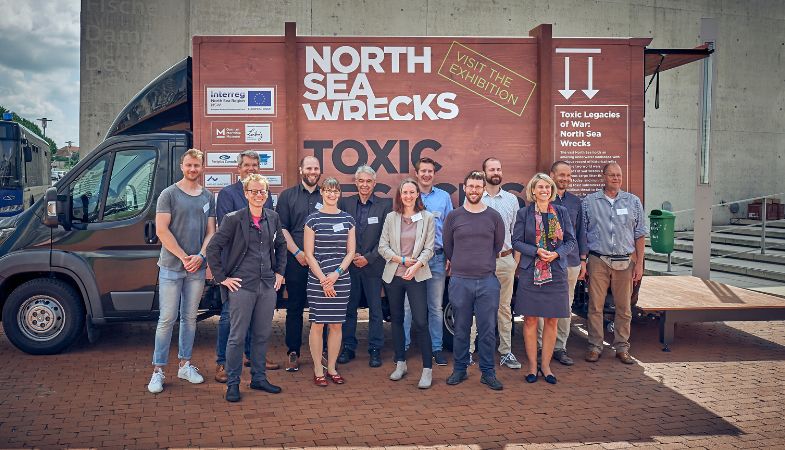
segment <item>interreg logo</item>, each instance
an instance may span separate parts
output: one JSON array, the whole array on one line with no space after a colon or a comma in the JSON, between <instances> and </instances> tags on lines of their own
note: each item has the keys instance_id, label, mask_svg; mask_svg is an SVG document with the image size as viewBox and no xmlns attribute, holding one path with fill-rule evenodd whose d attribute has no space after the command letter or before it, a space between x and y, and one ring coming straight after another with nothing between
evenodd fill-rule
<instances>
[{"instance_id":1,"label":"interreg logo","mask_svg":"<svg viewBox=\"0 0 785 450\"><path fill-rule=\"evenodd\" d=\"M220 98L228 98L245 99L247 94L244 91L236 89L227 90L217 89L211 89L210 93L210 97L215 99Z\"/></svg>"},{"instance_id":2,"label":"interreg logo","mask_svg":"<svg viewBox=\"0 0 785 450\"><path fill-rule=\"evenodd\" d=\"M272 106L272 100L271 91L260 91L248 90L248 106L253 106L268 107Z\"/></svg>"}]
</instances>

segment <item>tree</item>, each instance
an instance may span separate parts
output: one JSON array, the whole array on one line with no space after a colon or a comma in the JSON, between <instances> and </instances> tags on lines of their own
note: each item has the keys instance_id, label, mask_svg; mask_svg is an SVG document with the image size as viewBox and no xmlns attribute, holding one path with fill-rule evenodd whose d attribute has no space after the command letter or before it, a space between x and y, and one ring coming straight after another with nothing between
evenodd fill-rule
<instances>
[{"instance_id":1,"label":"tree","mask_svg":"<svg viewBox=\"0 0 785 450\"><path fill-rule=\"evenodd\" d=\"M48 137L44 137L42 132L38 125L32 122L25 118L19 116L13 112L12 121L16 122L22 125L35 133L49 144L50 152L51 155L55 155L58 149L57 145L53 140ZM10 111L0 105L0 114L6 113Z\"/></svg>"}]
</instances>

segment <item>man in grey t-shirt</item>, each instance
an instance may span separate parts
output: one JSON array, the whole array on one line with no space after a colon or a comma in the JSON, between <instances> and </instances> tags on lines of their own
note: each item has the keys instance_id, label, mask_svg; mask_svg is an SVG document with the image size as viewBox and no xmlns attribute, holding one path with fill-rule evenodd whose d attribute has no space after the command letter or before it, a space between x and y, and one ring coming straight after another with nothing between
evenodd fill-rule
<instances>
[{"instance_id":1,"label":"man in grey t-shirt","mask_svg":"<svg viewBox=\"0 0 785 450\"><path fill-rule=\"evenodd\" d=\"M179 363L178 377L196 384L204 381L197 368L190 363L196 328L196 318L199 304L204 288L206 268L205 253L207 245L216 228L215 200L213 195L199 184L203 169L203 153L196 149L189 149L181 159L182 179L161 192L156 206L156 231L162 245L159 261L159 320L156 330L153 360L154 370L147 389L155 394L162 391L164 378L163 368L167 365L173 327L179 313L180 318L179 337Z\"/></svg>"}]
</instances>

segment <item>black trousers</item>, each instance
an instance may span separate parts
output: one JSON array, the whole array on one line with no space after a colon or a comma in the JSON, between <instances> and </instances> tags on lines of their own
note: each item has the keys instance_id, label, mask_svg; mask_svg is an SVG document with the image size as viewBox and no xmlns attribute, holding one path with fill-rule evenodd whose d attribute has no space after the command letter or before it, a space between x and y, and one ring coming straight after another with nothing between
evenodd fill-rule
<instances>
[{"instance_id":1,"label":"black trousers","mask_svg":"<svg viewBox=\"0 0 785 450\"><path fill-rule=\"evenodd\" d=\"M299 357L303 339L302 337L303 331L303 317L304 309L307 305L307 284L308 268L301 266L297 260L289 254L285 279L286 281L284 286L286 290L287 298L284 302L287 312L285 324L285 341L287 348L287 353L295 352ZM281 296L284 290L284 288L278 291Z\"/></svg>"},{"instance_id":2,"label":"black trousers","mask_svg":"<svg viewBox=\"0 0 785 450\"><path fill-rule=\"evenodd\" d=\"M393 343L396 361L405 361L405 338L403 326L404 316L404 302L407 295L412 315L412 321L422 355L423 368L432 368L432 349L428 323L428 311L426 283L413 280L406 280L395 275L391 283L385 283L385 291L388 297L391 313Z\"/></svg>"}]
</instances>

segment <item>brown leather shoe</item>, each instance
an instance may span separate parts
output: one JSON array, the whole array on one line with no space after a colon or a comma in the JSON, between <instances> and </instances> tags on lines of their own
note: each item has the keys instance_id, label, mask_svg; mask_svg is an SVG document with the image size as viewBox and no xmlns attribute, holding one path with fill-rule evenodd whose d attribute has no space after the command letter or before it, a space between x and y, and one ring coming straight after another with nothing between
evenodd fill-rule
<instances>
[{"instance_id":1,"label":"brown leather shoe","mask_svg":"<svg viewBox=\"0 0 785 450\"><path fill-rule=\"evenodd\" d=\"M228 376L225 370L225 366L221 364L216 365L215 376L215 381L221 383L226 383L228 379Z\"/></svg>"},{"instance_id":2,"label":"brown leather shoe","mask_svg":"<svg viewBox=\"0 0 785 450\"><path fill-rule=\"evenodd\" d=\"M616 358L618 358L622 363L627 364L634 364L635 362L628 352L617 352L616 354Z\"/></svg>"},{"instance_id":3,"label":"brown leather shoe","mask_svg":"<svg viewBox=\"0 0 785 450\"><path fill-rule=\"evenodd\" d=\"M287 364L285 370L289 372L294 372L299 371L299 356L293 351L288 354Z\"/></svg>"},{"instance_id":4,"label":"brown leather shoe","mask_svg":"<svg viewBox=\"0 0 785 450\"><path fill-rule=\"evenodd\" d=\"M276 370L280 369L280 365L279 364L274 362L268 357L266 357L265 365L267 370Z\"/></svg>"},{"instance_id":5,"label":"brown leather shoe","mask_svg":"<svg viewBox=\"0 0 785 450\"><path fill-rule=\"evenodd\" d=\"M602 353L592 350L586 353L585 360L588 362L597 362L599 359Z\"/></svg>"}]
</instances>

